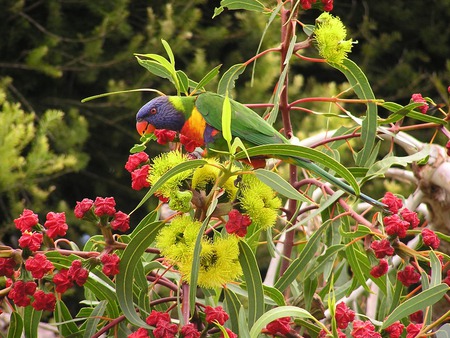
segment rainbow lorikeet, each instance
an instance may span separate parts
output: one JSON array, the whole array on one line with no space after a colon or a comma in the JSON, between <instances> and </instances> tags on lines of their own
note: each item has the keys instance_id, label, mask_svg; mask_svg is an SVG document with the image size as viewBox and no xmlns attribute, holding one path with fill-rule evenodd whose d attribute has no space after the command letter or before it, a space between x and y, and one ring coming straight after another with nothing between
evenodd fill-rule
<instances>
[{"instance_id":1,"label":"rainbow lorikeet","mask_svg":"<svg viewBox=\"0 0 450 338\"><path fill-rule=\"evenodd\" d=\"M136 116L136 127L140 135L151 133L160 130L167 130L179 133L180 142L185 144L186 150L191 151L197 146L205 148L207 154L208 149L227 151L228 147L221 133L222 125L222 112L224 97L215 93L205 92L195 96L161 96L151 100L140 109ZM230 99L232 113L231 120L231 132L234 137L239 137L247 147L272 144L290 144L288 140L255 112L249 108L235 101ZM354 189L350 186L307 159L296 157L277 156L275 153L267 156L281 159L306 169L310 170L330 183L350 194L356 195ZM384 204L364 194L359 194L361 199L375 206L385 208Z\"/></svg>"}]
</instances>

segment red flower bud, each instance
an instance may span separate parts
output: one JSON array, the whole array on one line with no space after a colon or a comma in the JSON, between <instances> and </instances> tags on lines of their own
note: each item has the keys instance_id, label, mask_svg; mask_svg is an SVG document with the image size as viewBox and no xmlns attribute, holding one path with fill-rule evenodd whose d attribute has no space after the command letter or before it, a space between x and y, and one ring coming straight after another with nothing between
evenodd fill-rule
<instances>
[{"instance_id":1,"label":"red flower bud","mask_svg":"<svg viewBox=\"0 0 450 338\"><path fill-rule=\"evenodd\" d=\"M376 257L380 259L385 257L386 256L391 256L393 255L395 251L390 242L388 239L384 239L380 240L376 240L371 243L371 248L372 248L374 252Z\"/></svg>"},{"instance_id":2,"label":"red flower bud","mask_svg":"<svg viewBox=\"0 0 450 338\"><path fill-rule=\"evenodd\" d=\"M97 197L94 202L95 210L95 214L100 217L105 215L108 216L113 216L116 212L115 208L116 204L116 203L113 197L107 197L105 198Z\"/></svg>"},{"instance_id":3,"label":"red flower bud","mask_svg":"<svg viewBox=\"0 0 450 338\"><path fill-rule=\"evenodd\" d=\"M196 149L194 148L201 147L203 144L204 143L200 143L184 135L180 134L179 139L180 137L180 143L183 144L187 152L192 152Z\"/></svg>"},{"instance_id":4,"label":"red flower bud","mask_svg":"<svg viewBox=\"0 0 450 338\"><path fill-rule=\"evenodd\" d=\"M192 323L188 323L182 327L180 331L181 333L184 338L198 338L201 336L201 332L198 331Z\"/></svg>"},{"instance_id":5,"label":"red flower bud","mask_svg":"<svg viewBox=\"0 0 450 338\"><path fill-rule=\"evenodd\" d=\"M406 237L406 232L409 227L410 224L399 217L398 214L395 214L390 216L384 217L383 221L385 228L386 233L389 235L394 236L399 236L397 237L402 238Z\"/></svg>"},{"instance_id":6,"label":"red flower bud","mask_svg":"<svg viewBox=\"0 0 450 338\"><path fill-rule=\"evenodd\" d=\"M403 285L407 286L407 287L411 285L419 282L421 276L420 275L417 271L415 271L414 267L410 265L407 265L404 270L398 272L397 274L397 278Z\"/></svg>"},{"instance_id":7,"label":"red flower bud","mask_svg":"<svg viewBox=\"0 0 450 338\"><path fill-rule=\"evenodd\" d=\"M374 338L381 338L381 336L379 333L375 332L375 328L373 324L368 320L367 321L355 320L353 323L353 328L351 332L352 337L357 338L365 338L369 337Z\"/></svg>"},{"instance_id":8,"label":"red flower bud","mask_svg":"<svg viewBox=\"0 0 450 338\"><path fill-rule=\"evenodd\" d=\"M413 338L417 337L420 332L423 325L424 324L416 324L410 323L407 327L406 329L407 333L406 338Z\"/></svg>"},{"instance_id":9,"label":"red flower bud","mask_svg":"<svg viewBox=\"0 0 450 338\"><path fill-rule=\"evenodd\" d=\"M37 286L36 283L31 281L25 282L21 280L17 280L12 286L12 287L8 294L8 297L13 300L16 306L22 306L24 307L30 305L30 301L31 301L29 296L32 296L35 292Z\"/></svg>"},{"instance_id":10,"label":"red flower bud","mask_svg":"<svg viewBox=\"0 0 450 338\"><path fill-rule=\"evenodd\" d=\"M118 231L125 232L130 229L129 222L130 219L128 215L120 211L119 211L115 213L114 218L110 223L111 228Z\"/></svg>"},{"instance_id":11,"label":"red flower bud","mask_svg":"<svg viewBox=\"0 0 450 338\"><path fill-rule=\"evenodd\" d=\"M422 96L420 93L415 93L417 94L413 94L411 98L412 102L419 103L424 103L424 104L418 107L420 111L425 115L429 107L427 102Z\"/></svg>"},{"instance_id":12,"label":"red flower bud","mask_svg":"<svg viewBox=\"0 0 450 338\"><path fill-rule=\"evenodd\" d=\"M433 249L437 249L438 248L440 244L440 240L436 234L431 230L427 228L424 228L422 231L422 237L424 244L429 246Z\"/></svg>"},{"instance_id":13,"label":"red flower bud","mask_svg":"<svg viewBox=\"0 0 450 338\"><path fill-rule=\"evenodd\" d=\"M149 325L156 327L159 321L169 322L170 324L170 316L169 314L165 312L161 312L154 310L152 310L150 314L146 319L146 323Z\"/></svg>"},{"instance_id":14,"label":"red flower bud","mask_svg":"<svg viewBox=\"0 0 450 338\"><path fill-rule=\"evenodd\" d=\"M20 247L25 248L29 248L29 250L34 251L32 252L39 250L43 241L43 237L42 233L25 231L19 239L18 242Z\"/></svg>"},{"instance_id":15,"label":"red flower bud","mask_svg":"<svg viewBox=\"0 0 450 338\"><path fill-rule=\"evenodd\" d=\"M267 330L269 334L274 335L274 336L278 334L285 335L289 333L291 329L290 324L291 318L289 317L283 317L275 320L266 325L266 330Z\"/></svg>"},{"instance_id":16,"label":"red flower bud","mask_svg":"<svg viewBox=\"0 0 450 338\"><path fill-rule=\"evenodd\" d=\"M335 319L337 323L338 328L343 329L347 328L348 324L354 320L355 318L355 312L348 307L347 306L344 302L341 302L336 305L335 314Z\"/></svg>"},{"instance_id":17,"label":"red flower bud","mask_svg":"<svg viewBox=\"0 0 450 338\"><path fill-rule=\"evenodd\" d=\"M133 154L129 155L127 163L125 165L125 169L129 172L131 173L141 165L149 160L149 156L144 152L140 152Z\"/></svg>"},{"instance_id":18,"label":"red flower bud","mask_svg":"<svg viewBox=\"0 0 450 338\"><path fill-rule=\"evenodd\" d=\"M370 271L370 273L374 278L378 278L384 275L388 272L388 264L387 260L383 259L381 259L378 265L373 267Z\"/></svg>"},{"instance_id":19,"label":"red flower bud","mask_svg":"<svg viewBox=\"0 0 450 338\"><path fill-rule=\"evenodd\" d=\"M94 202L91 199L85 198L80 202L77 202L77 203L74 209L74 213L76 218L82 219L87 212L92 208Z\"/></svg>"},{"instance_id":20,"label":"red flower bud","mask_svg":"<svg viewBox=\"0 0 450 338\"><path fill-rule=\"evenodd\" d=\"M1 257L0 260L0 276L11 277L12 277L14 273L14 269L16 265L16 263L14 259L12 258L5 258Z\"/></svg>"},{"instance_id":21,"label":"red flower bud","mask_svg":"<svg viewBox=\"0 0 450 338\"><path fill-rule=\"evenodd\" d=\"M221 325L225 325L223 324L229 319L229 315L225 312L221 306L218 306L214 308L210 306L206 306L205 308L206 322L208 323L212 323L216 321Z\"/></svg>"},{"instance_id":22,"label":"red flower bud","mask_svg":"<svg viewBox=\"0 0 450 338\"><path fill-rule=\"evenodd\" d=\"M82 267L82 262L79 260L74 260L71 265L71 266L68 271L68 275L70 279L78 285L83 286L87 280L89 273L89 271Z\"/></svg>"},{"instance_id":23,"label":"red flower bud","mask_svg":"<svg viewBox=\"0 0 450 338\"><path fill-rule=\"evenodd\" d=\"M73 286L73 283L68 273L68 269L61 269L60 271L53 276L53 281L55 285L55 291L59 293L63 293Z\"/></svg>"},{"instance_id":24,"label":"red flower bud","mask_svg":"<svg viewBox=\"0 0 450 338\"><path fill-rule=\"evenodd\" d=\"M119 267L120 259L118 255L114 254L108 254L102 256L101 261L103 265L102 271L107 275L109 276L113 276L119 273Z\"/></svg>"},{"instance_id":25,"label":"red flower bud","mask_svg":"<svg viewBox=\"0 0 450 338\"><path fill-rule=\"evenodd\" d=\"M129 335L128 334L128 338L149 338L149 336L147 330L144 328L139 328L137 331Z\"/></svg>"},{"instance_id":26,"label":"red flower bud","mask_svg":"<svg viewBox=\"0 0 450 338\"><path fill-rule=\"evenodd\" d=\"M51 238L55 238L58 236L65 236L68 229L68 225L66 223L66 217L64 212L61 213L49 212L46 217L46 221L43 226L47 228L47 230L46 234Z\"/></svg>"},{"instance_id":27,"label":"red flower bud","mask_svg":"<svg viewBox=\"0 0 450 338\"><path fill-rule=\"evenodd\" d=\"M405 208L403 208L400 213L403 219L409 223L411 228L415 228L419 225L420 221L418 217L416 212L410 211L409 209Z\"/></svg>"},{"instance_id":28,"label":"red flower bud","mask_svg":"<svg viewBox=\"0 0 450 338\"><path fill-rule=\"evenodd\" d=\"M386 192L385 196L383 197L382 202L383 203L387 205L389 210L394 214L396 214L403 205L403 204L402 200L390 192Z\"/></svg>"},{"instance_id":29,"label":"red flower bud","mask_svg":"<svg viewBox=\"0 0 450 338\"><path fill-rule=\"evenodd\" d=\"M131 185L132 189L136 190L140 190L144 188L149 188L150 184L148 180L148 176L150 171L150 165L146 164L148 165L145 165L140 168L134 170L131 174L131 178L132 182Z\"/></svg>"},{"instance_id":30,"label":"red flower bud","mask_svg":"<svg viewBox=\"0 0 450 338\"><path fill-rule=\"evenodd\" d=\"M399 321L397 321L385 329L385 330L389 335L390 338L400 338L402 334L404 329L404 325Z\"/></svg>"},{"instance_id":31,"label":"red flower bud","mask_svg":"<svg viewBox=\"0 0 450 338\"><path fill-rule=\"evenodd\" d=\"M165 144L168 142L172 142L175 138L177 133L175 131L164 129L158 129L154 131L154 134L157 138L157 143L160 144L164 145Z\"/></svg>"},{"instance_id":32,"label":"red flower bud","mask_svg":"<svg viewBox=\"0 0 450 338\"><path fill-rule=\"evenodd\" d=\"M229 234L234 234L240 237L244 237L246 235L248 226L252 223L252 222L249 216L241 214L238 210L234 209L228 213L229 218L225 226L226 230Z\"/></svg>"},{"instance_id":33,"label":"red flower bud","mask_svg":"<svg viewBox=\"0 0 450 338\"><path fill-rule=\"evenodd\" d=\"M44 254L38 253L33 257L28 258L25 262L25 266L26 270L31 272L33 278L41 279L46 273L53 271L54 267L54 266L47 258Z\"/></svg>"},{"instance_id":34,"label":"red flower bud","mask_svg":"<svg viewBox=\"0 0 450 338\"><path fill-rule=\"evenodd\" d=\"M26 209L25 208L19 218L15 219L14 221L16 228L20 230L22 233L26 231L30 231L33 226L37 225L39 221L38 219L38 215L33 212L33 211Z\"/></svg>"},{"instance_id":35,"label":"red flower bud","mask_svg":"<svg viewBox=\"0 0 450 338\"><path fill-rule=\"evenodd\" d=\"M56 298L54 294L52 293L46 293L41 290L39 290L34 293L34 300L31 304L34 309L38 311L46 310L49 311L54 311L56 302Z\"/></svg>"}]
</instances>

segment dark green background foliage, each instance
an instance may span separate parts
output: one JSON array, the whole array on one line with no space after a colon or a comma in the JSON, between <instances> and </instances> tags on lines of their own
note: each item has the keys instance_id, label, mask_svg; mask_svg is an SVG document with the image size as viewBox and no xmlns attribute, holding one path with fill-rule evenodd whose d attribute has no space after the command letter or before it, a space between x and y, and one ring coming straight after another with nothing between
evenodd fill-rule
<instances>
[{"instance_id":1,"label":"dark green background foliage","mask_svg":"<svg viewBox=\"0 0 450 338\"><path fill-rule=\"evenodd\" d=\"M12 81L6 84L7 99L12 102L20 102L23 110L41 115L48 109L59 109L72 116L79 115L85 117L89 125L89 136L80 151L87 153L90 159L84 169L74 168L72 173L59 177L50 183L57 187L38 211L42 221L46 211L64 208L58 201L65 200L69 209L83 197L115 196L120 210L128 212L138 203L142 195L131 190L129 175L123 168L130 147L139 139L134 127L134 116L139 107L154 95L136 93L113 96L81 104L80 99L93 95L110 91L138 88L155 88L169 94L174 92L171 84L150 74L137 64L132 53L155 53L164 55L161 39L167 40L175 53L178 69L184 70L190 78L200 80L211 68L223 63L222 72L235 63L244 62L255 54L265 22L258 13L226 12L214 19L210 19L219 1L196 0L174 1L138 1L134 0L70 1L53 0L39 1L2 0L0 15L0 78L10 77ZM350 57L360 65L370 80L377 96L406 104L412 93L420 92L440 103L446 99L446 89L449 82L450 30L448 24L450 13L450 1L425 2L411 1L407 3L387 1L336 1L333 14L340 16L348 28L350 37L359 41ZM278 58L271 56L258 61L254 88L249 86L250 74L249 70L239 79L235 97L244 102L264 102L270 97L279 71ZM297 98L308 96L308 83L345 81L342 75L321 65L296 61L292 68L293 72L304 75L303 92L297 93ZM263 48L277 46L279 37L279 28L275 23L264 39ZM299 19L311 25L318 13L310 11ZM10 224L17 214L1 215L2 222ZM1 191L3 210L8 210L9 201ZM155 155L164 148L155 145L153 150ZM25 202L26 207L33 208L33 204Z\"/></svg>"}]
</instances>

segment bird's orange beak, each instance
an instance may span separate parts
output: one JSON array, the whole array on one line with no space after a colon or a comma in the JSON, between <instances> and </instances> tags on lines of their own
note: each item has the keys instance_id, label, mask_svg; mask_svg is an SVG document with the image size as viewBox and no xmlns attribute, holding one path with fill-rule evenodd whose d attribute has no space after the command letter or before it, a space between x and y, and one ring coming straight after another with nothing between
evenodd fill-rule
<instances>
[{"instance_id":1,"label":"bird's orange beak","mask_svg":"<svg viewBox=\"0 0 450 338\"><path fill-rule=\"evenodd\" d=\"M136 128L138 132L141 136L147 134L153 133L155 129L155 127L151 124L145 121L140 121L136 123Z\"/></svg>"}]
</instances>

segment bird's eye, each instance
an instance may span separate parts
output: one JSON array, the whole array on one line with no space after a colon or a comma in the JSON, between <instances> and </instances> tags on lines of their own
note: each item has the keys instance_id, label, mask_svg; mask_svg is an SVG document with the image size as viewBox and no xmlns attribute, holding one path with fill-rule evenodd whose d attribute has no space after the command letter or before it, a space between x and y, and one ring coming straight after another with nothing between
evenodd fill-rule
<instances>
[{"instance_id":1,"label":"bird's eye","mask_svg":"<svg viewBox=\"0 0 450 338\"><path fill-rule=\"evenodd\" d=\"M152 108L150 111L151 116L152 115L155 115L157 112L156 108Z\"/></svg>"}]
</instances>

